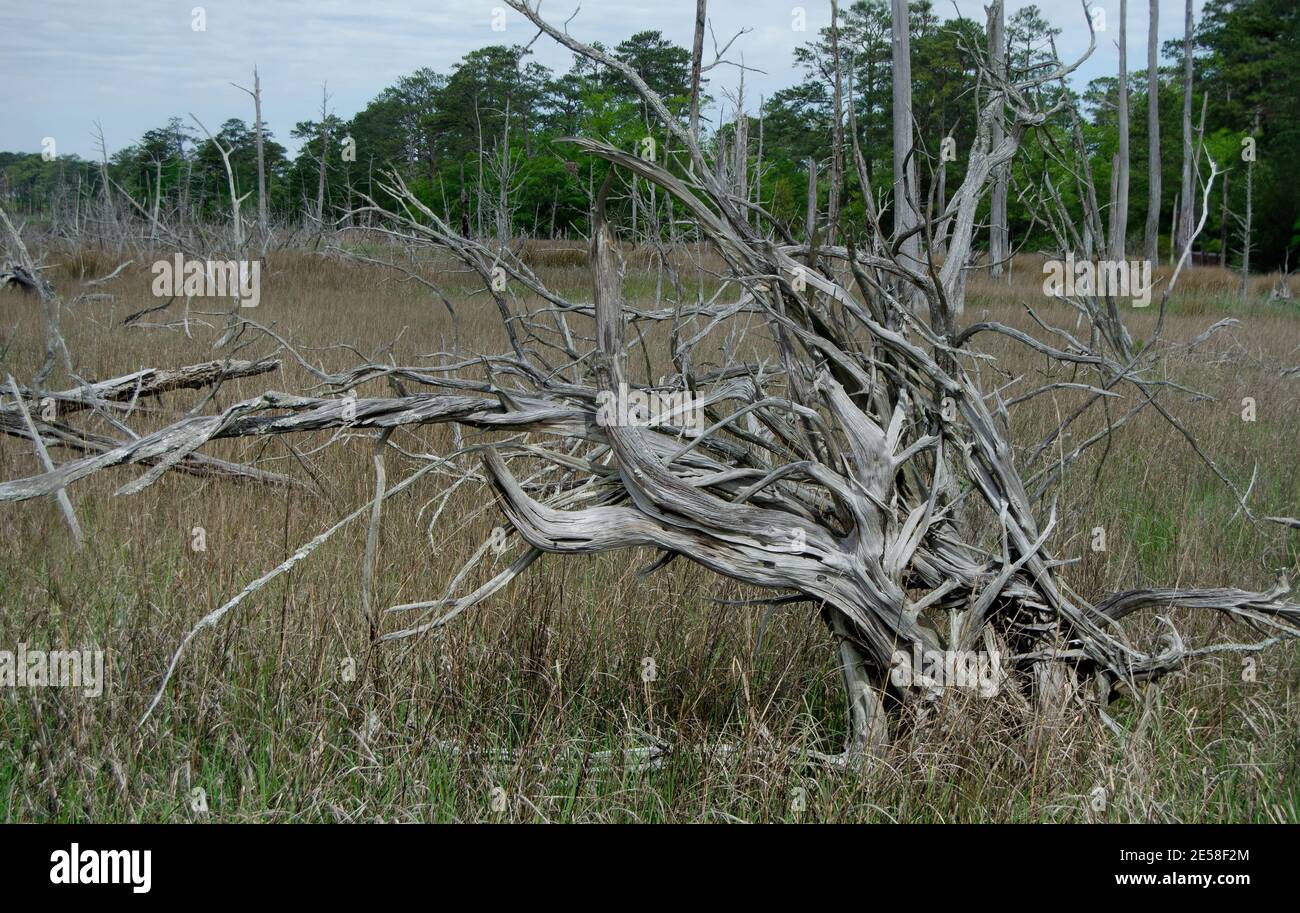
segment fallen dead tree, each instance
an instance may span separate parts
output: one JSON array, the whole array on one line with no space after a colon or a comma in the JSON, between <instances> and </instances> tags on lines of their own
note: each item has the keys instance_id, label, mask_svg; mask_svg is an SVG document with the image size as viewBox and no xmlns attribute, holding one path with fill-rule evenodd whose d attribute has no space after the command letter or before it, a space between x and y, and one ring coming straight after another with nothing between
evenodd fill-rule
<instances>
[{"instance_id":1,"label":"fallen dead tree","mask_svg":"<svg viewBox=\"0 0 1300 913\"><path fill-rule=\"evenodd\" d=\"M22 401L14 406L0 406L0 433L33 440L33 429L44 446L55 446L103 456L129 445L128 441L73 426L61 419L85 410L92 410L135 443L141 439L123 423L141 401L179 390L216 389L226 381L265 374L279 368L279 361L265 360L258 362L232 360L205 362L176 369L146 369L108 380L84 384L62 391L39 391L14 385L11 392ZM138 461L147 465L171 467L188 474L275 484L302 485L291 477L191 452L175 462L165 454L139 457ZM121 419L113 413L114 406L121 410Z\"/></svg>"},{"instance_id":2,"label":"fallen dead tree","mask_svg":"<svg viewBox=\"0 0 1300 913\"><path fill-rule=\"evenodd\" d=\"M219 385L229 380L256 376L274 371L279 367L279 362L274 360L254 362L238 360L204 362L175 369L145 369L107 380L84 384L68 390L46 393L40 396L57 403L57 411L62 415L111 402L136 401L174 391L199 389ZM36 391L19 389L26 398L33 399L38 395Z\"/></svg>"},{"instance_id":3,"label":"fallen dead tree","mask_svg":"<svg viewBox=\"0 0 1300 913\"><path fill-rule=\"evenodd\" d=\"M232 359L216 360L174 369L145 369L104 381L85 383L59 392L44 387L61 356L68 375L75 378L71 357L59 327L64 302L41 272L7 213L0 207L0 221L17 261L0 274L0 280L8 280L39 297L44 315L46 344L44 360L31 387L23 387L11 381L10 391L17 401L13 406L0 405L0 433L32 440L43 460L47 460L46 447L55 446L103 456L127 444L123 439L71 426L62 418L89 409L131 441L140 439L124 422L141 401L179 390L209 389L212 395L227 381L261 375L279 369L280 362L268 358L254 362ZM191 452L174 460L163 455L140 458L143 464L171 468L188 474L272 484L302 485L291 477ZM90 285L100 285L119 274L129 261ZM69 504L65 510L73 529L78 529ZM114 414L114 406L123 410L121 419Z\"/></svg>"},{"instance_id":4,"label":"fallen dead tree","mask_svg":"<svg viewBox=\"0 0 1300 913\"><path fill-rule=\"evenodd\" d=\"M570 141L580 152L604 163L607 179L592 203L592 301L576 301L550 287L507 247L465 237L394 177L385 190L395 204L366 203L378 232L451 254L480 278L510 344L503 353L460 358L443 353L434 367L369 363L328 375L297 355L287 341L235 314L241 330L268 334L328 391L325 397L273 391L114 445L32 477L0 483L0 501L53 495L110 466L145 464L151 469L121 490L130 494L192 459L210 441L346 428L375 433L376 494L199 622L171 660L163 688L188 644L348 523L367 518L371 531L363 564L364 611L370 614L376 533L386 500L434 469L458 475L455 485L489 483L519 545L480 545L441 597L391 608L405 626L376 636L386 641L434 632L515 580L544 555L592 554L637 547L660 551L654 570L680 558L772 593L769 608L807 602L821 612L836 644L853 734L841 761L854 762L890 739L890 707L931 700L937 688L922 675L901 684L890 674L896 653L986 650L1000 655L1007 684L1049 711L1089 697L1100 705L1209 653L1258 650L1300 634L1300 609L1284 582L1264 593L1235 589L1137 589L1089 604L1064 579L1065 560L1050 551L1056 511L1039 512L1046 493L1076 461L1134 415L1151 413L1179 430L1202 453L1165 401L1179 391L1157 378L1158 361L1177 345L1156 337L1138 351L1112 298L1072 300L1087 333L1054 326L1035 313L1043 339L991 320L960 326L978 211L997 169L1009 163L1028 136L1071 102L1042 89L1066 78L1078 62L1012 80L981 60L978 127L965 178L945 205L908 231L927 240L918 259L902 253L907 236L887 232L869 204L869 236L823 246L814 230L801 242L720 177L698 139L628 65L550 25L526 0L511 0L540 32L626 79L672 141L676 156L659 162L586 137ZM679 205L726 268L715 296L678 295L667 308L630 308L605 202L616 178L645 181ZM1010 411L1037 393L1064 384L1089 394L1039 452L1094 405L1122 397L1125 416L1060 457L1047 475L1023 478L1009 442ZM462 446L391 486L383 463L393 429L441 423L512 434L510 440ZM992 333L1029 349L1070 375L1007 403L976 368L992 356L977 346ZM1218 613L1256 633L1254 641L1190 645L1166 618L1167 635L1156 647L1137 643L1121 620L1174 607ZM700 429L671 414L654 424L611 417L604 407L627 394L687 394L706 419ZM671 374L654 379L643 326L669 324ZM777 353L768 360L741 362L745 335L762 331ZM463 593L470 570L518 549L485 584ZM376 380L398 388L393 397L342 396ZM709 364L704 342L725 335L729 362ZM927 251L934 236L947 242L941 263ZM860 153L855 155L863 192L872 193ZM1067 223L1058 232L1063 249L1075 249Z\"/></svg>"}]
</instances>

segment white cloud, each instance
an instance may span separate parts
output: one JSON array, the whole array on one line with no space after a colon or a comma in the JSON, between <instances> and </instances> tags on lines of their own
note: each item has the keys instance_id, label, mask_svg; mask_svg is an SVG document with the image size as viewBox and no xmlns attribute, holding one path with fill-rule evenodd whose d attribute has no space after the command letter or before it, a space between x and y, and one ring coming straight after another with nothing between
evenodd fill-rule
<instances>
[{"instance_id":1,"label":"white cloud","mask_svg":"<svg viewBox=\"0 0 1300 913\"><path fill-rule=\"evenodd\" d=\"M42 137L55 136L61 151L93 157L92 123L102 122L111 153L172 116L192 112L211 127L234 115L251 121L250 101L229 83L248 84L255 62L263 78L265 115L279 141L286 142L294 122L312 117L319 105L321 84L328 82L333 108L348 118L399 76L426 65L445 72L469 50L497 43L528 43L536 31L517 14L508 10L506 32L491 31L492 11L502 0L211 0L202 4L189 0L43 0L3 11L8 43L0 61L0 85L6 86L8 112L0 121L0 149L39 151ZM747 76L747 95L755 100L797 80L791 52L829 22L829 1L713 0L709 5L714 34L723 43L741 28L751 28L728 55L764 72ZM689 46L693 28L694 0L587 0L569 29L579 38L614 44L638 30L659 29L678 44ZM1081 4L1068 0L1040 0L1046 19L1065 30L1058 43L1063 55L1079 55L1088 43ZM1116 71L1119 0L1104 0L1110 30L1099 37L1097 51L1080 72L1080 82ZM1129 59L1133 71L1145 67L1147 2L1129 3ZM1184 5L1176 0L1161 0L1160 40L1181 35ZM568 67L569 54L544 37L533 45L536 60L560 71ZM576 6L576 0L548 0L543 9L553 22L562 22ZM712 73L715 98L737 81L735 68L719 68ZM956 9L964 16L984 18L983 0L957 0ZM808 32L791 31L791 9L798 4L807 10ZM191 30L191 9L198 4L206 9L206 32ZM943 18L953 17L953 3L940 0L934 6ZM1009 0L1009 12L1027 4Z\"/></svg>"}]
</instances>

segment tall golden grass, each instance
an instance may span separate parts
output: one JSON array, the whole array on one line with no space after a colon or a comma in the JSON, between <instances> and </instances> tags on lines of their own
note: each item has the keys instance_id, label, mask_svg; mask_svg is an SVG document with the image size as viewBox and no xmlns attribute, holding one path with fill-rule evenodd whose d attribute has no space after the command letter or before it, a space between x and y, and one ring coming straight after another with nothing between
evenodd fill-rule
<instances>
[{"instance_id":1,"label":"tall golden grass","mask_svg":"<svg viewBox=\"0 0 1300 913\"><path fill-rule=\"evenodd\" d=\"M0 689L0 820L982 821L1300 821L1300 668L1294 646L1262 655L1250 682L1238 657L1212 658L1152 689L1143 706L1119 703L1110 712L1130 736L1118 740L1090 713L1053 721L1026 720L1010 700L954 694L901 725L887 757L860 773L826 769L786 750L837 751L844 735L843 707L828 638L811 607L778 613L756 652L760 611L716 604L758 594L681 560L647 579L636 574L652 554L544 560L519 582L436 635L374 647L359 605L364 525L349 528L195 642L150 721L135 728L178 642L195 621L372 495L371 438L355 434L324 450L325 434L292 440L221 442L207 452L246 461L320 482L319 492L168 476L134 497L113 494L140 470L112 470L69 489L89 545L75 551L53 502L2 505L6 547L0 560L0 648L100 646L108 651L108 687L98 700L60 689ZM1233 517L1236 503L1176 432L1150 411L1077 466L1059 491L1056 553L1080 559L1065 576L1086 598L1149 583L1265 587L1298 564L1298 533ZM1300 379L1279 374L1300 361L1300 317L1293 306L1264 301L1269 278L1254 279L1252 301L1242 309L1232 275L1197 267L1179 281L1165 335L1186 340L1226 315L1242 323L1196 351L1169 358L1167 376L1214 399L1169 393L1166 400L1222 468L1244 487L1257 469L1252 505L1258 514L1300 514L1295 439ZM450 345L450 322L440 301L402 277L330 258L289 252L270 257L260 307L252 313L329 370L357 360L340 343L407 365ZM461 562L502 520L485 491L461 489L432 530L426 522L442 483L434 476L386 504L378 560L376 603L385 606L438 597ZM88 379L209 360L222 320L196 298L190 331L122 326L124 315L152 305L147 264L136 264L102 288L116 297L69 306L63 327L79 374ZM1072 328L1072 314L1042 298L1039 265L1025 258L1007 281L972 280L966 320L982 314L1034 331L1026 306ZM464 351L499 351L504 343L492 304L443 263L428 272L454 294ZM4 371L31 378L43 349L38 305L20 294L0 294L5 334ZM1019 459L1079 400L1066 391L1036 398L1012 414ZM1044 360L991 337L984 386L1039 382ZM589 753L646 744L657 738L682 746L656 773L598 769ZM101 251L64 251L51 277L68 299L117 264ZM228 384L208 410L269 389L305 390L312 378L288 359L277 374ZM585 256L538 250L533 261L549 283L586 297ZM141 408L131 421L140 432L178 419L199 400L178 392ZM0 442L0 474L10 479L39 471L27 441ZM447 452L453 445L445 427L397 433L392 440L410 452ZM640 303L654 294L653 258L632 262L628 292ZM454 745L513 751L513 762L497 766L458 752ZM1136 339L1152 333L1155 307L1126 315ZM1216 634L1216 621L1177 616L1181 627L1200 638ZM1100 411L1069 433L1067 449L1106 423ZM420 464L391 453L388 478L399 480ZM1107 551L1089 549L1092 529L1107 529ZM1243 398L1256 400L1257 422L1241 421ZM191 550L193 528L205 529L207 552ZM1022 470L1029 475L1056 459L1056 449ZM147 320L177 320L180 302ZM654 659L655 680L643 681L644 659ZM1159 636L1155 622L1134 637Z\"/></svg>"}]
</instances>

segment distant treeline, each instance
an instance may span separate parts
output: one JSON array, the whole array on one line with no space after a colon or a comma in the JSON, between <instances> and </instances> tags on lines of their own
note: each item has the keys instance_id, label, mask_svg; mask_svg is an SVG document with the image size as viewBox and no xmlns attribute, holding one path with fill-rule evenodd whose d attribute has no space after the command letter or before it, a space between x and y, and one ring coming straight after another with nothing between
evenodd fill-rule
<instances>
[{"instance_id":1,"label":"distant treeline","mask_svg":"<svg viewBox=\"0 0 1300 913\"><path fill-rule=\"evenodd\" d=\"M423 201L455 226L482 235L572 237L586 233L589 194L606 167L554 140L567 135L595 136L639 154L650 148L661 161L674 162L670 139L618 74L583 59L558 76L520 47L493 46L470 52L446 74L425 68L400 78L347 121L328 111L289 130L302 147L292 160L267 126L264 146L270 215L278 222L302 221L321 211L326 222L342 220L368 196L387 202L380 186L388 169L396 170ZM1195 33L1194 123L1199 126L1204 102L1204 149L1228 174L1213 192L1198 250L1213 257L1227 248L1226 264L1239 264L1246 187L1242 140L1253 136L1257 152L1252 182L1253 266L1268 270L1281 265L1300 241L1300 19L1296 0L1208 0ZM793 54L799 81L763 100L737 97L739 78L732 68L715 68L704 86L713 123L707 138L747 197L802 236L807 203L809 159L825 168L832 152L834 65L829 30L823 30ZM940 199L937 178L944 138L952 136L956 160L946 163L945 188L958 186L973 138L976 79L973 51L986 45L984 23L967 20L941 22L929 0L911 3L913 102L922 157L922 199ZM227 180L219 150L192 122L176 116L110 157L107 168L115 193L128 193L144 213L155 205L186 219L222 220L230 213ZM875 194L887 195L892 185L890 27L887 0L859 0L841 11L839 49L841 83ZM0 152L0 189L7 204L28 215L49 215L57 206L72 207L74 194L102 195L102 164L68 156ZM1015 191L1050 176L1070 204L1078 183L1046 150L1072 145L1068 113L1044 125L1015 162L1008 217L1014 246L1051 242ZM654 31L642 31L606 51L631 65L685 123L690 99L690 53ZM1182 41L1170 41L1162 50L1159 109L1162 138L1162 251L1166 244L1182 166ZM1108 187L1117 144L1117 78L1094 79L1083 92L1084 135L1097 188ZM1132 150L1129 235L1138 249L1147 206L1147 75L1129 63ZM1056 35L1037 7L1027 5L1006 20L1007 63L1013 75L1050 62ZM668 201L624 192L616 213L622 228L677 238L693 236ZM256 144L250 119L230 118L214 133L231 154L238 194L255 191L243 212L256 214ZM851 235L866 216L856 201L841 212L841 229ZM859 201L854 170L849 167L845 198ZM741 102L758 115L738 124L735 112ZM1098 44L1114 40L1115 10ZM822 178L820 211L825 212L830 182ZM319 162L324 147L326 167L322 194ZM263 109L274 111L277 100L269 93Z\"/></svg>"}]
</instances>

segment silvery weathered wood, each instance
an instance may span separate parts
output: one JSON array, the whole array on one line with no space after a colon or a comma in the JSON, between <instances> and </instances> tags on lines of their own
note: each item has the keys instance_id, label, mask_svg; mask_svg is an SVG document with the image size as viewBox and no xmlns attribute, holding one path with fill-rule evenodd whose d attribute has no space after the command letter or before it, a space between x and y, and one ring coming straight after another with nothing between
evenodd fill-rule
<instances>
[{"instance_id":1,"label":"silvery weathered wood","mask_svg":"<svg viewBox=\"0 0 1300 913\"><path fill-rule=\"evenodd\" d=\"M149 466L121 492L139 491L169 469L191 468L209 441L345 429L375 434L375 496L197 623L173 657L164 686L186 645L352 520L369 515L362 591L379 641L433 632L509 585L541 558L641 547L660 551L651 573L678 557L773 593L766 606L813 603L835 642L852 732L842 763L857 762L888 739L888 706L932 699L935 681L891 675L900 652L998 651L1009 687L1055 712L1082 700L1071 679L1092 680L1103 702L1208 653L1258 650L1300 633L1300 611L1284 581L1264 594L1229 587L1132 590L1091 605L1070 587L1052 541L1061 519L1044 500L1073 462L1139 413L1170 423L1237 497L1246 521L1256 519L1248 502L1163 401L1183 391L1163 378L1161 358L1204 341L1228 324L1222 322L1187 344L1155 337L1136 352L1113 300L1067 296L1080 318L1073 332L1033 315L1045 338L989 320L959 325L981 205L1034 127L1072 106L1071 96L1038 91L1063 80L1081 63L1057 63L1013 78L994 60L981 55L976 132L964 180L940 209L907 232L886 234L868 201L869 239L818 239L815 225L802 243L712 167L690 123L683 126L631 66L545 22L534 2L508 1L541 32L626 79L681 152L672 160L632 154L592 138L569 138L573 149L606 167L610 176L592 202L591 301L549 287L508 244L465 237L392 175L384 186L392 202L364 201L381 235L439 249L479 277L507 335L508 351L465 358L437 352L421 367L367 362L333 375L314 367L274 330L235 313L228 334L262 334L313 376L318 396L271 391L210 414L195 414L149 435L112 443L34 477L0 482L0 502L51 495L111 466ZM390 607L404 626L383 632L373 605L374 553L385 500L433 471L452 480L442 502L462 486L489 483L510 531L476 548L441 596ZM615 175L637 177L668 196L723 265L719 291L645 309L623 299L623 261L604 205ZM1173 627L1156 648L1136 643L1122 622L1131 614L1173 607L1215 611L1258 632L1259 641L1190 645ZM1083 402L1030 456L1062 451L1054 466L1029 475L1018 464L1009 436L1011 411L1046 390L1077 390ZM499 434L444 454L405 454L429 465L396 485L388 486L384 456L395 429L441 424ZM1029 349L1063 372L1029 393L1005 398L978 368L994 357L980 346L990 332ZM1047 181L1042 201L1062 250L1092 257L1103 236L1094 199L1085 204L1084 233L1075 230L1060 192ZM688 396L704 418L698 428L676 415L650 422L609 415L607 406L628 392ZM69 405L99 408L178 381L161 372L143 372L60 394ZM1097 402L1120 405L1122 417L1065 453L1060 438ZM668 376L653 378L643 326L669 322ZM498 571L468 592L471 570L514 549ZM947 256L937 263L908 241L944 238ZM771 344L763 358L744 352L745 333L762 331ZM356 388L379 381L396 396L359 395ZM181 370L212 377L233 367L215 363ZM978 534L981 523L997 533L992 547ZM41 437L73 433L37 424ZM855 145L854 169L866 174Z\"/></svg>"}]
</instances>

